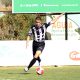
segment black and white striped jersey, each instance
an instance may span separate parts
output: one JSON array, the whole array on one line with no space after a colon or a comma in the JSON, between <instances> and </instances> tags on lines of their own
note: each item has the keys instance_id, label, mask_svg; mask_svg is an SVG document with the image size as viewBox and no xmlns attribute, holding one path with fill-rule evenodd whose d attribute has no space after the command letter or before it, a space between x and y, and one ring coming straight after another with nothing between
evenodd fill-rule
<instances>
[{"instance_id":1,"label":"black and white striped jersey","mask_svg":"<svg viewBox=\"0 0 80 80\"><path fill-rule=\"evenodd\" d=\"M45 35L47 27L50 26L50 21L47 25L47 23L44 23L41 27L37 27L36 25L31 26L31 28L28 34L28 36L34 35L33 36L33 40L38 42L42 42L45 41Z\"/></svg>"}]
</instances>

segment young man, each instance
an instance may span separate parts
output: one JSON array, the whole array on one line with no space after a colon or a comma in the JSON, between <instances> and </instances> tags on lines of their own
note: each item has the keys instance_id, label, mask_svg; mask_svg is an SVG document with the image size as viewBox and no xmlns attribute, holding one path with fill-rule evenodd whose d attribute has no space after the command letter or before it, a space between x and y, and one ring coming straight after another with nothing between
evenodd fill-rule
<instances>
[{"instance_id":1,"label":"young man","mask_svg":"<svg viewBox=\"0 0 80 80\"><path fill-rule=\"evenodd\" d=\"M47 24L48 23L42 23L42 21L40 17L36 17L35 21L35 25L32 25L32 26L28 34L27 39L27 45L30 39L30 36L33 35L33 46L32 44L33 50L33 58L27 68L26 66L24 70L27 72L32 66L33 66L37 59L39 63L39 66L41 61L40 56L45 46L45 35L47 27L51 25L52 24L54 24L57 20L58 19L59 19L59 18L62 14L56 19L55 18L54 22L52 21Z\"/></svg>"}]
</instances>

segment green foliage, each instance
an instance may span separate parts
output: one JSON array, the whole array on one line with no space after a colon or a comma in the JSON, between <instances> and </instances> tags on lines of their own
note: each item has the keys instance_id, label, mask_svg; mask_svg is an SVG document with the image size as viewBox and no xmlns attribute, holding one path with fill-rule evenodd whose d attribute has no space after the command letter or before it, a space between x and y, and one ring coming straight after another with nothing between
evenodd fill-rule
<instances>
[{"instance_id":1,"label":"green foliage","mask_svg":"<svg viewBox=\"0 0 80 80\"><path fill-rule=\"evenodd\" d=\"M78 28L74 30L77 32L80 36L80 28Z\"/></svg>"},{"instance_id":2,"label":"green foliage","mask_svg":"<svg viewBox=\"0 0 80 80\"><path fill-rule=\"evenodd\" d=\"M46 40L51 40L51 34L48 32L46 32L45 37Z\"/></svg>"},{"instance_id":3,"label":"green foliage","mask_svg":"<svg viewBox=\"0 0 80 80\"><path fill-rule=\"evenodd\" d=\"M34 24L34 20L36 16L36 14L17 14L7 13L2 17L0 19L0 27L2 27L1 31L2 29L4 33L4 37L3 35L4 39L2 37L2 40L6 39L4 40L12 40L10 39L14 40L13 39L21 40L25 40L26 39L26 35L28 32L32 24Z\"/></svg>"},{"instance_id":4,"label":"green foliage","mask_svg":"<svg viewBox=\"0 0 80 80\"><path fill-rule=\"evenodd\" d=\"M0 26L1 30L0 28L1 33L0 31L1 35L3 32L3 34L0 38L0 40L25 40L26 38L26 36L32 24L34 24L35 20L35 16L36 18L37 14L13 14L10 12L6 12L3 14L6 14L1 17L0 18ZM45 22L45 17L42 17L43 22Z\"/></svg>"},{"instance_id":5,"label":"green foliage","mask_svg":"<svg viewBox=\"0 0 80 80\"><path fill-rule=\"evenodd\" d=\"M12 0L0 0L1 3L7 7L8 6L12 4Z\"/></svg>"}]
</instances>

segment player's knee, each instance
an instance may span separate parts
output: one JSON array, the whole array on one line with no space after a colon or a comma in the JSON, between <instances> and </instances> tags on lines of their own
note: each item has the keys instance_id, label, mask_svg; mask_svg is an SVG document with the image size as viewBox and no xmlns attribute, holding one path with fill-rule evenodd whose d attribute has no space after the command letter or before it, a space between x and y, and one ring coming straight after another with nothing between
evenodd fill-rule
<instances>
[{"instance_id":1,"label":"player's knee","mask_svg":"<svg viewBox=\"0 0 80 80\"><path fill-rule=\"evenodd\" d=\"M35 52L37 53L36 54L40 55L41 53L41 51L39 50Z\"/></svg>"},{"instance_id":2,"label":"player's knee","mask_svg":"<svg viewBox=\"0 0 80 80\"><path fill-rule=\"evenodd\" d=\"M37 58L39 57L35 55L34 58L38 59Z\"/></svg>"},{"instance_id":3,"label":"player's knee","mask_svg":"<svg viewBox=\"0 0 80 80\"><path fill-rule=\"evenodd\" d=\"M35 53L34 58L36 58L37 60L38 56L37 53L36 55Z\"/></svg>"},{"instance_id":4,"label":"player's knee","mask_svg":"<svg viewBox=\"0 0 80 80\"><path fill-rule=\"evenodd\" d=\"M41 52L42 51L37 51L35 55L34 54L34 58L36 58L36 59L40 56Z\"/></svg>"}]
</instances>

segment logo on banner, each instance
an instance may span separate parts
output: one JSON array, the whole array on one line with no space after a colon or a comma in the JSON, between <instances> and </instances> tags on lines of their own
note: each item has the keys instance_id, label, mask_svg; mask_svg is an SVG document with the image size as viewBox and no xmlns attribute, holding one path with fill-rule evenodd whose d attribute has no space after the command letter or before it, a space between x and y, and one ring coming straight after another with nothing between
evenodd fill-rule
<instances>
[{"instance_id":1,"label":"logo on banner","mask_svg":"<svg viewBox=\"0 0 80 80\"><path fill-rule=\"evenodd\" d=\"M71 60L79 61L80 59L80 52L75 51L71 51L73 52L70 52L69 57Z\"/></svg>"}]
</instances>

